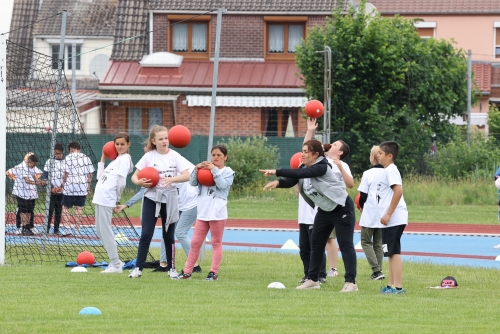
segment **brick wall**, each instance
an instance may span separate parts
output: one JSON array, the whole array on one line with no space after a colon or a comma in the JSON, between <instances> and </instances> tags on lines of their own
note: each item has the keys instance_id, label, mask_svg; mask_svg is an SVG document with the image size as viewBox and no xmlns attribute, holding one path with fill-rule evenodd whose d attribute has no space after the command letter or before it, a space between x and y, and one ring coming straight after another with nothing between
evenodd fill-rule
<instances>
[{"instance_id":1,"label":"brick wall","mask_svg":"<svg viewBox=\"0 0 500 334\"><path fill-rule=\"evenodd\" d=\"M261 108L227 107L217 107L215 119L215 136L252 136L261 134ZM128 131L128 125L127 108L131 107L143 109L143 116L142 125L144 133L146 133L148 124L147 117L148 108L162 108L162 112L163 125L169 128L174 125L174 113L172 101L160 102L137 102L119 102L119 106L114 106L109 102L103 102L106 113L106 124L102 124L102 133L108 133L112 134L121 131ZM176 107L175 124L180 124L189 128L193 135L209 136L210 114L210 107L189 107L181 102L187 98L184 96L180 96L176 102ZM306 123L299 111L298 130L298 137L303 136L307 130Z\"/></svg>"},{"instance_id":2,"label":"brick wall","mask_svg":"<svg viewBox=\"0 0 500 334\"><path fill-rule=\"evenodd\" d=\"M167 14L154 14L153 17L153 52L167 51L168 31L169 33L168 25Z\"/></svg>"}]
</instances>

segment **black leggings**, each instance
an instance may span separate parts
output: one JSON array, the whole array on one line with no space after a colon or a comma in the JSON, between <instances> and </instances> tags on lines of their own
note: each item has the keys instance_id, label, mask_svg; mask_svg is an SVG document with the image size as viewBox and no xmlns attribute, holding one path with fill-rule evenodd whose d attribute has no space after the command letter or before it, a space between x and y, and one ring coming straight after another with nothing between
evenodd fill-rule
<instances>
[{"instance_id":1,"label":"black leggings","mask_svg":"<svg viewBox=\"0 0 500 334\"><path fill-rule=\"evenodd\" d=\"M142 208L141 223L142 227L136 263L136 266L142 271L148 255L150 244L154 233L157 217L154 217L156 207L156 203L147 197L143 198ZM173 264L174 259L175 235L174 237L175 229L175 224L168 225L168 230L165 229L165 225L167 214L167 207L165 203L161 203L160 216L162 220L162 233L166 251L168 266L175 268Z\"/></svg>"},{"instance_id":2,"label":"black leggings","mask_svg":"<svg viewBox=\"0 0 500 334\"><path fill-rule=\"evenodd\" d=\"M329 212L324 211L318 207L318 212L315 217L311 239L311 256L308 275L308 278L314 281L318 281L322 266L324 268L323 260L326 243L333 229L335 228L338 242L345 268L345 282L355 283L357 264L356 253L354 247L353 240L355 221L354 205L352 199L348 196L344 207L338 205L335 209Z\"/></svg>"}]
</instances>

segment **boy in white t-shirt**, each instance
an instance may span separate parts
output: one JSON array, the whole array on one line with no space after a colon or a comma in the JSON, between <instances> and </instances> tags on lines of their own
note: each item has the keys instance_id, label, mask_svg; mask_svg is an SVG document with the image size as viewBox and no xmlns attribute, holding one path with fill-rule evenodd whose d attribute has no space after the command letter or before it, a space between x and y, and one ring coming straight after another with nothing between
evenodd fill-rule
<instances>
[{"instance_id":1,"label":"boy in white t-shirt","mask_svg":"<svg viewBox=\"0 0 500 334\"><path fill-rule=\"evenodd\" d=\"M405 227L408 223L408 211L403 197L402 182L401 176L397 168L393 162L397 158L399 150L398 144L393 141L387 141L380 144L379 151L377 157L379 163L384 166L385 174L377 183L377 191L376 195L378 211L381 217L380 222L384 225L382 233L384 255L389 258L389 284L381 289L381 293L386 294L403 294L405 291L402 286L402 273L403 267L401 255L401 245L400 240Z\"/></svg>"},{"instance_id":2,"label":"boy in white t-shirt","mask_svg":"<svg viewBox=\"0 0 500 334\"><path fill-rule=\"evenodd\" d=\"M63 217L66 227L72 227L79 229L81 222L82 207L85 205L86 199L89 192L92 179L92 175L95 170L91 161L86 155L80 152L81 147L79 143L75 141L73 141L68 144L68 151L71 153L66 156L64 162L65 170L62 183L63 195L62 203L63 207ZM76 226L71 226L69 209L74 207L74 222Z\"/></svg>"},{"instance_id":3,"label":"boy in white t-shirt","mask_svg":"<svg viewBox=\"0 0 500 334\"><path fill-rule=\"evenodd\" d=\"M359 224L361 227L361 244L367 260L372 270L371 280L380 280L386 278L382 271L382 266L384 254L382 243L382 225L380 221L380 216L378 212L376 194L377 196L377 185L380 181L380 178L386 175L384 168L378 161L376 157L379 151L379 146L373 146L370 155L370 161L372 168L364 172L358 189L360 196L359 203L362 212Z\"/></svg>"},{"instance_id":4,"label":"boy in white t-shirt","mask_svg":"<svg viewBox=\"0 0 500 334\"><path fill-rule=\"evenodd\" d=\"M6 174L8 177L15 180L12 193L16 197L18 204L18 208L21 218L22 230L21 235L34 235L30 227L30 218L34 211L35 201L38 197L38 192L36 186L45 186L48 182L39 179L43 172L35 166L38 164L38 158L35 154L31 154L26 161L8 170Z\"/></svg>"}]
</instances>

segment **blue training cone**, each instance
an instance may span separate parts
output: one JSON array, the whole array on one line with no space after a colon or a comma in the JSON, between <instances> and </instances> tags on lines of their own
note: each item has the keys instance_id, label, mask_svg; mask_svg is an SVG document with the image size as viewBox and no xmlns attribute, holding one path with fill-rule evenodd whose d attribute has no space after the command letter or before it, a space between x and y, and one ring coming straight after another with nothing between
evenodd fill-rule
<instances>
[{"instance_id":1,"label":"blue training cone","mask_svg":"<svg viewBox=\"0 0 500 334\"><path fill-rule=\"evenodd\" d=\"M81 315L100 315L102 314L100 310L98 308L94 307L85 307L78 313Z\"/></svg>"}]
</instances>

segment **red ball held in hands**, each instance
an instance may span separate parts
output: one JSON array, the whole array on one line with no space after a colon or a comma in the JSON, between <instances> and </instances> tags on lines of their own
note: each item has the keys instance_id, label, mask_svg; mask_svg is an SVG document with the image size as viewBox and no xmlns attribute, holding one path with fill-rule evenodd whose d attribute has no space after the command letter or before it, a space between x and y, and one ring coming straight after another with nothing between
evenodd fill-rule
<instances>
[{"instance_id":1,"label":"red ball held in hands","mask_svg":"<svg viewBox=\"0 0 500 334\"><path fill-rule=\"evenodd\" d=\"M118 153L116 149L114 141L108 141L103 147L103 153L106 158L111 160L115 160L118 156Z\"/></svg>"},{"instance_id":2,"label":"red ball held in hands","mask_svg":"<svg viewBox=\"0 0 500 334\"><path fill-rule=\"evenodd\" d=\"M355 198L355 204L357 208L357 209L361 211L360 202L359 204L360 198L360 193L358 193Z\"/></svg>"},{"instance_id":3,"label":"red ball held in hands","mask_svg":"<svg viewBox=\"0 0 500 334\"><path fill-rule=\"evenodd\" d=\"M138 178L141 179L149 179L152 184L151 188L152 187L156 187L158 184L160 180L160 176L158 172L158 170L153 167L144 167L138 174Z\"/></svg>"},{"instance_id":4,"label":"red ball held in hands","mask_svg":"<svg viewBox=\"0 0 500 334\"><path fill-rule=\"evenodd\" d=\"M302 162L302 154L303 153L299 152L293 155L290 160L290 167L294 169L298 168L299 166Z\"/></svg>"},{"instance_id":5,"label":"red ball held in hands","mask_svg":"<svg viewBox=\"0 0 500 334\"><path fill-rule=\"evenodd\" d=\"M313 118L317 118L321 117L324 111L324 107L323 105L320 101L316 100L311 100L306 103L305 107L305 111L308 117Z\"/></svg>"},{"instance_id":6,"label":"red ball held in hands","mask_svg":"<svg viewBox=\"0 0 500 334\"><path fill-rule=\"evenodd\" d=\"M186 147L190 143L191 137L191 136L190 132L188 128L182 125L176 125L171 128L168 132L168 137L169 143L173 146L177 148L182 148Z\"/></svg>"},{"instance_id":7,"label":"red ball held in hands","mask_svg":"<svg viewBox=\"0 0 500 334\"><path fill-rule=\"evenodd\" d=\"M215 184L211 170L207 169L199 169L197 173L197 179L199 183L205 186L214 186Z\"/></svg>"},{"instance_id":8,"label":"red ball held in hands","mask_svg":"<svg viewBox=\"0 0 500 334\"><path fill-rule=\"evenodd\" d=\"M86 251L82 251L77 257L77 259L76 261L78 265L83 265L85 264L89 265L93 265L96 261L94 255L90 252Z\"/></svg>"}]
</instances>

